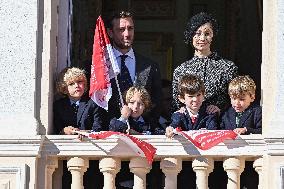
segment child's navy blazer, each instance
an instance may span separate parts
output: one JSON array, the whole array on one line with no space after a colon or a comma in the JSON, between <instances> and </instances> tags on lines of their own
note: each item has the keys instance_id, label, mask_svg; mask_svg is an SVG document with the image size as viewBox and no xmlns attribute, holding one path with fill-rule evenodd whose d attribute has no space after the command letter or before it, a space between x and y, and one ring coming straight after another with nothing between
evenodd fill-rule
<instances>
[{"instance_id":1,"label":"child's navy blazer","mask_svg":"<svg viewBox=\"0 0 284 189\"><path fill-rule=\"evenodd\" d=\"M184 113L177 112L173 113L171 118L172 120L170 126L174 127L175 128L179 127L183 130L185 131L192 130L198 130L202 128L205 128L209 130L216 130L217 128L217 113L213 114L208 114L206 111L206 106L203 106L203 104L198 112L198 116L197 119L194 124L191 121L191 119L189 115Z\"/></svg>"},{"instance_id":2,"label":"child's navy blazer","mask_svg":"<svg viewBox=\"0 0 284 189\"><path fill-rule=\"evenodd\" d=\"M247 131L245 134L261 134L262 132L262 110L261 106L257 105L251 105L244 111L239 123L239 128L243 128L246 127ZM230 130L234 130L236 127L236 111L231 107L227 109L222 116L220 125L221 129Z\"/></svg>"},{"instance_id":3,"label":"child's navy blazer","mask_svg":"<svg viewBox=\"0 0 284 189\"><path fill-rule=\"evenodd\" d=\"M130 128L141 134L148 131L153 135L157 135L164 134L164 130L163 130L160 128L155 127L151 127L151 126L150 122L149 122L143 118L145 122L141 122L133 120L130 116L128 120L129 120ZM125 133L128 127L127 124L122 121L121 121L116 118L111 119L109 129L109 130L119 132ZM156 129L153 129L154 128Z\"/></svg>"},{"instance_id":4,"label":"child's navy blazer","mask_svg":"<svg viewBox=\"0 0 284 189\"><path fill-rule=\"evenodd\" d=\"M54 132L55 134L59 134L62 130L64 127L71 126L84 130L91 130L95 131L108 130L107 126L106 115L106 111L98 106L90 98L86 97L82 97L79 104L78 111L77 113L75 112L70 103L69 97L65 97L54 102L53 110L54 120Z\"/></svg>"}]
</instances>

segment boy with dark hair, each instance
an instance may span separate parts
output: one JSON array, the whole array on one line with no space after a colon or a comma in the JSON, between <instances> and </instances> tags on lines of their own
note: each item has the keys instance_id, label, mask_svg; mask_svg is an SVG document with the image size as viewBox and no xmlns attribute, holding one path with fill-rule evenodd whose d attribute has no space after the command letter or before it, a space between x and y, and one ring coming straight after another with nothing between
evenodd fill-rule
<instances>
[{"instance_id":1,"label":"boy with dark hair","mask_svg":"<svg viewBox=\"0 0 284 189\"><path fill-rule=\"evenodd\" d=\"M181 103L185 105L185 107L181 107L180 110L172 114L172 121L169 127L166 128L166 136L171 137L173 136L173 132L174 128L181 127L179 128L185 131L202 129L203 128L212 130L217 129L217 113L211 114L206 113L206 107L202 104L204 100L205 90L204 84L200 78L194 75L184 75L180 80L178 86L178 98Z\"/></svg>"}]
</instances>

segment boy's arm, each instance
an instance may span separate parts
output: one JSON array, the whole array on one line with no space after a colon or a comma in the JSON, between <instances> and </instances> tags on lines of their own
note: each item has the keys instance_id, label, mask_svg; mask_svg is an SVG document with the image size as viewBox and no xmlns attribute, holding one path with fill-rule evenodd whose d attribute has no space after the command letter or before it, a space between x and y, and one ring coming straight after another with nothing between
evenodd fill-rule
<instances>
[{"instance_id":1,"label":"boy's arm","mask_svg":"<svg viewBox=\"0 0 284 189\"><path fill-rule=\"evenodd\" d=\"M215 114L210 114L208 120L206 122L206 129L211 130L217 130L218 128L218 113L213 113Z\"/></svg>"},{"instance_id":2,"label":"boy's arm","mask_svg":"<svg viewBox=\"0 0 284 189\"><path fill-rule=\"evenodd\" d=\"M261 134L262 132L262 109L263 108L259 107L255 110L254 117L254 123L253 127L246 127L247 131L246 134Z\"/></svg>"},{"instance_id":3,"label":"boy's arm","mask_svg":"<svg viewBox=\"0 0 284 189\"><path fill-rule=\"evenodd\" d=\"M105 110L97 105L93 102L92 101L93 105L93 109L92 114L93 118L92 131L98 132L101 131L107 131L108 129L107 117L107 113L106 110Z\"/></svg>"},{"instance_id":4,"label":"boy's arm","mask_svg":"<svg viewBox=\"0 0 284 189\"><path fill-rule=\"evenodd\" d=\"M227 129L226 126L226 119L225 121L226 117L226 113L224 111L224 113L220 115L220 122L219 129L222 130L226 130Z\"/></svg>"},{"instance_id":5,"label":"boy's arm","mask_svg":"<svg viewBox=\"0 0 284 189\"><path fill-rule=\"evenodd\" d=\"M62 134L63 129L62 124L63 126L63 122L60 116L59 115L58 108L55 102L53 105L53 134Z\"/></svg>"},{"instance_id":6,"label":"boy's arm","mask_svg":"<svg viewBox=\"0 0 284 189\"><path fill-rule=\"evenodd\" d=\"M174 112L176 113L173 113L171 118L171 122L170 126L174 128L181 127L182 129L186 128L184 127L183 118L184 114L179 112Z\"/></svg>"},{"instance_id":7,"label":"boy's arm","mask_svg":"<svg viewBox=\"0 0 284 189\"><path fill-rule=\"evenodd\" d=\"M125 133L126 133L127 128L128 129L126 121L120 120L122 119L113 118L110 122L109 126L109 130L112 131L120 132Z\"/></svg>"}]
</instances>

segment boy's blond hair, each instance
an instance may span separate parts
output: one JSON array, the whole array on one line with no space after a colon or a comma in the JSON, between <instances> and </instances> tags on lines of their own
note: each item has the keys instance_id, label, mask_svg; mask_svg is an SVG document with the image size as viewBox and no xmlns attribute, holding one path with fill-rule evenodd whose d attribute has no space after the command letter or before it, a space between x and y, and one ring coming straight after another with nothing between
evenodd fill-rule
<instances>
[{"instance_id":1,"label":"boy's blond hair","mask_svg":"<svg viewBox=\"0 0 284 189\"><path fill-rule=\"evenodd\" d=\"M248 94L251 96L255 96L255 93L256 87L255 83L251 77L247 75L243 76L239 76L233 79L229 84L228 92L230 97L238 98L243 96L244 95Z\"/></svg>"},{"instance_id":2,"label":"boy's blond hair","mask_svg":"<svg viewBox=\"0 0 284 189\"><path fill-rule=\"evenodd\" d=\"M141 98L141 100L144 104L145 105L145 109L144 111L149 109L151 105L151 99L149 94L145 88L141 86L134 86L132 87L131 87L127 90L126 95L126 101L127 105L129 103L131 98L133 97L136 92L140 94Z\"/></svg>"},{"instance_id":3,"label":"boy's blond hair","mask_svg":"<svg viewBox=\"0 0 284 189\"><path fill-rule=\"evenodd\" d=\"M64 69L60 72L56 85L57 91L62 94L68 94L67 88L68 84L69 84L79 79L83 79L83 80L85 84L85 93L87 90L87 79L85 73L85 71L79 68L73 67L68 67Z\"/></svg>"},{"instance_id":4,"label":"boy's blond hair","mask_svg":"<svg viewBox=\"0 0 284 189\"><path fill-rule=\"evenodd\" d=\"M179 80L178 87L178 93L179 97L184 98L185 94L192 95L197 94L195 93L201 92L204 96L205 92L205 87L203 82L199 77L195 75L189 74L184 76Z\"/></svg>"}]
</instances>

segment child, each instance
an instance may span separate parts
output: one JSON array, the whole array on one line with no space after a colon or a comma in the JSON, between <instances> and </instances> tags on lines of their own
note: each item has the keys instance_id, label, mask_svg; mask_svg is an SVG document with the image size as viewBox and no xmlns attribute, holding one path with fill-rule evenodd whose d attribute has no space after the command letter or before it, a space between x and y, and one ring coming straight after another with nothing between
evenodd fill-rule
<instances>
[{"instance_id":1,"label":"child","mask_svg":"<svg viewBox=\"0 0 284 189\"><path fill-rule=\"evenodd\" d=\"M126 93L125 102L126 100L126 105L123 106L121 110L121 115L119 119L113 118L110 122L109 130L125 133L134 134L164 134L163 130L159 128L155 128L156 124L155 126L152 122L148 120L142 115L149 109L151 104L150 97L148 93L144 87L136 86L129 88ZM120 173L116 176L116 182L117 188L133 188L133 174L129 172L129 168L128 163L130 162L122 162L121 167ZM129 121L130 129L128 131L127 120ZM153 168L150 174L147 175L153 175ZM149 178L147 181L152 182L153 180Z\"/></svg>"},{"instance_id":2,"label":"child","mask_svg":"<svg viewBox=\"0 0 284 189\"><path fill-rule=\"evenodd\" d=\"M123 106L121 110L121 115L119 119L115 118L113 118L110 122L109 130L115 131L132 134L158 134L163 131L158 128L154 128L149 121L145 120L145 118L141 116L144 112L150 108L150 97L148 93L144 87L139 87L135 86L137 87L131 87L127 90L126 95L125 102L126 100L126 105ZM128 130L127 121L128 120L129 121L130 129L131 130Z\"/></svg>"},{"instance_id":3,"label":"child","mask_svg":"<svg viewBox=\"0 0 284 189\"><path fill-rule=\"evenodd\" d=\"M172 114L172 121L169 127L166 128L166 137L173 137L173 129L179 127L184 131L201 129L203 128L212 130L217 129L217 113L211 114L206 113L206 106L202 104L204 100L205 89L204 84L201 79L194 75L184 75L180 80L178 84L178 98L181 103L185 105L185 107L183 107L178 111Z\"/></svg>"},{"instance_id":4,"label":"child","mask_svg":"<svg viewBox=\"0 0 284 189\"><path fill-rule=\"evenodd\" d=\"M252 104L255 99L255 94L256 86L253 80L248 76L238 76L230 82L228 91L231 101L231 107L225 111L222 117L221 126L220 124L221 129L233 130L239 134L261 134L262 130L262 110L260 105Z\"/></svg>"},{"instance_id":5,"label":"child","mask_svg":"<svg viewBox=\"0 0 284 189\"><path fill-rule=\"evenodd\" d=\"M72 67L74 68L66 68L60 73L59 78L57 82L57 89L60 94L64 95L64 97L54 102L53 110L54 116L54 126L55 134L65 134L67 135L74 134L73 130L92 130L96 131L107 130L103 126L107 125L105 119L105 110L96 105L89 97L84 96L84 94L87 90L87 80L84 71L78 68Z\"/></svg>"}]
</instances>

